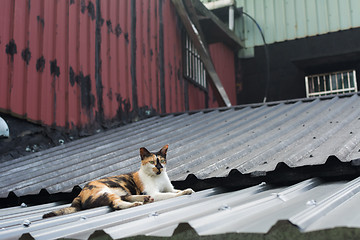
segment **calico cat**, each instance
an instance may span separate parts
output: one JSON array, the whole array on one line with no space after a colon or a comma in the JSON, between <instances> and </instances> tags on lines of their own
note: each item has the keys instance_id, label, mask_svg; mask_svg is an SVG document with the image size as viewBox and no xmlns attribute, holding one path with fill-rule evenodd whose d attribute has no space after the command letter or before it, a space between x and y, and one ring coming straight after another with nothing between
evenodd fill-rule
<instances>
[{"instance_id":1,"label":"calico cat","mask_svg":"<svg viewBox=\"0 0 360 240\"><path fill-rule=\"evenodd\" d=\"M45 218L72 213L82 210L102 206L109 206L115 210L124 209L152 202L171 198L183 195L188 195L194 193L193 189L180 190L176 190L171 183L166 172L166 155L169 145L165 145L158 153L151 153L145 148L140 148L141 165L140 170L134 173L127 174L95 180L87 183L78 196L73 201L70 207L63 208L43 215L43 218Z\"/></svg>"}]
</instances>

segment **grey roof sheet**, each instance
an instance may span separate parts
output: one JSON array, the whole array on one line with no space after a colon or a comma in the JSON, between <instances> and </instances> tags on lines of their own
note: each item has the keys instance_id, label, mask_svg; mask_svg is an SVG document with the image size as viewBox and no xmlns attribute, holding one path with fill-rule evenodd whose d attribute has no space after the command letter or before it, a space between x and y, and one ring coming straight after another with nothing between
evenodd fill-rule
<instances>
[{"instance_id":1,"label":"grey roof sheet","mask_svg":"<svg viewBox=\"0 0 360 240\"><path fill-rule=\"evenodd\" d=\"M280 166L299 167L325 164L331 156L341 162L349 163L353 166L358 166L355 160L360 158L360 97L356 94L340 97L334 97L296 100L281 102L240 106L154 117L101 133L60 146L16 159L0 163L0 198L6 198L11 191L19 196L39 193L42 188L51 193L70 191L77 185L81 186L89 180L138 170L140 161L138 148L145 146L150 150L157 150L166 144L170 145L168 155L168 173L171 181L185 181L189 176L194 176L198 179L206 179L226 177L234 170L244 175L249 173L262 175L276 170Z\"/></svg>"},{"instance_id":2,"label":"grey roof sheet","mask_svg":"<svg viewBox=\"0 0 360 240\"><path fill-rule=\"evenodd\" d=\"M233 192L224 192L219 189L210 189L197 192L190 196L179 197L119 211L112 211L107 207L101 207L87 210L76 213L47 219L41 219L42 214L50 210L68 205L49 204L30 207L14 207L0 210L0 239L10 239L19 238L22 234L27 234L36 239L51 239L65 237L79 239L86 239L97 230L101 230L99 234L105 236L106 234L115 239L138 235L159 236L171 236L180 223L187 223L200 235L211 235L229 233L244 233L263 234L275 231L279 221L285 220L292 224L298 231L304 233L337 227L360 228L359 206L360 178L349 181L324 182L316 177L290 186L282 187L275 187L265 183ZM360 237L360 231L351 233L353 238ZM285 234L282 227L279 234Z\"/></svg>"}]
</instances>

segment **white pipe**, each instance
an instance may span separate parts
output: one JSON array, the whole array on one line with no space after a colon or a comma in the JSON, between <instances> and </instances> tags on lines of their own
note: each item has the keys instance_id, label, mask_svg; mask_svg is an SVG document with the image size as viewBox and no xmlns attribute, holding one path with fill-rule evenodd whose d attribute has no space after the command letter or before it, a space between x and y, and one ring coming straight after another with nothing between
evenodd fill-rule
<instances>
[{"instance_id":1,"label":"white pipe","mask_svg":"<svg viewBox=\"0 0 360 240\"><path fill-rule=\"evenodd\" d=\"M234 23L235 19L233 18L235 18L234 14L235 16L234 11L235 13L234 6L235 5L233 5L229 7L229 29L233 31L234 29Z\"/></svg>"},{"instance_id":2,"label":"white pipe","mask_svg":"<svg viewBox=\"0 0 360 240\"><path fill-rule=\"evenodd\" d=\"M216 9L230 6L235 4L235 1L233 0L218 0L216 1L203 3L205 6L206 7L210 10L212 10Z\"/></svg>"}]
</instances>

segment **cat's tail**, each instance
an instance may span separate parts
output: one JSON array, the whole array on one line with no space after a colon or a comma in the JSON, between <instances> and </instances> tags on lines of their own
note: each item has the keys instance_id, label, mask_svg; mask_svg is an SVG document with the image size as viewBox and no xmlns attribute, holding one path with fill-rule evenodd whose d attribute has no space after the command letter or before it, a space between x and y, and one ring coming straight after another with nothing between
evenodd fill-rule
<instances>
[{"instance_id":1,"label":"cat's tail","mask_svg":"<svg viewBox=\"0 0 360 240\"><path fill-rule=\"evenodd\" d=\"M73 213L77 212L81 210L81 199L78 195L73 201L70 207L68 207L57 210L47 213L43 215L43 218L47 218L57 216Z\"/></svg>"}]
</instances>

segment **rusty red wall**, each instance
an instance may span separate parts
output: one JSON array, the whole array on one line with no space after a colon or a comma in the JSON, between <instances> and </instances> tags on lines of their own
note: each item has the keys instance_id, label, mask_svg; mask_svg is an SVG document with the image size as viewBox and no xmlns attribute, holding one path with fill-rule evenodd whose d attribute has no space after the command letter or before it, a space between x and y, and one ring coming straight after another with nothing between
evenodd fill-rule
<instances>
[{"instance_id":1,"label":"rusty red wall","mask_svg":"<svg viewBox=\"0 0 360 240\"><path fill-rule=\"evenodd\" d=\"M210 44L209 47L210 54L216 71L220 78L226 92L232 105L236 105L236 86L235 81L236 83L235 76L235 56L233 50L229 48L229 47L222 43L218 43L214 44ZM215 98L212 98L212 101L209 102L209 107L211 108L216 107L220 107L219 106ZM209 91L209 95L213 95L213 91L210 87Z\"/></svg>"},{"instance_id":2,"label":"rusty red wall","mask_svg":"<svg viewBox=\"0 0 360 240\"><path fill-rule=\"evenodd\" d=\"M129 0L52 0L25 0L21 1L3 0L0 10L0 21L2 25L0 29L0 110L46 125L70 128L91 126L97 123L104 124L113 121L130 121L154 113L169 113L204 108L208 105L217 106L211 93L208 100L211 104L206 103L206 93L185 80L182 75L181 38L180 24L170 0L145 0L141 1ZM222 46L211 47L212 56L230 57L229 50ZM229 78L226 71L219 78L225 77L235 89L234 77ZM216 69L220 71L224 66L215 63ZM226 89L232 89L226 83Z\"/></svg>"}]
</instances>

